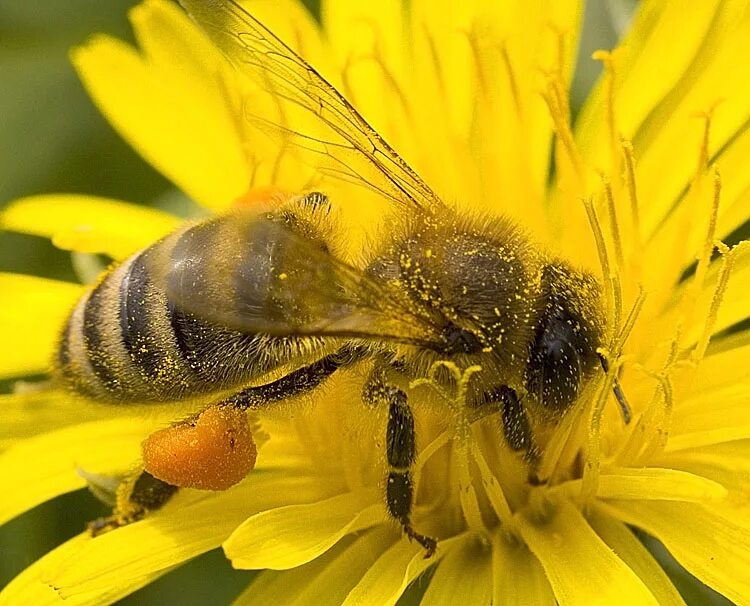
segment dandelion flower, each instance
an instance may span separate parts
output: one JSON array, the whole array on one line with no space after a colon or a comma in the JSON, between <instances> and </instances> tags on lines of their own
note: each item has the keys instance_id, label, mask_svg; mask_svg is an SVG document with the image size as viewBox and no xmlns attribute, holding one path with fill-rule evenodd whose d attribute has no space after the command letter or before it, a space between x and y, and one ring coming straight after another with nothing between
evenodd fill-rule
<instances>
[{"instance_id":1,"label":"dandelion flower","mask_svg":"<svg viewBox=\"0 0 750 606\"><path fill-rule=\"evenodd\" d=\"M462 211L510 217L553 254L600 276L609 331L603 354L609 365L564 416L536 436L540 452L534 479L527 462L504 443L496 414L474 419L465 408L466 387L480 369L443 365L456 379L447 392L428 375L411 384L418 432L413 525L440 541L431 559L387 516L383 496L386 413L361 405L362 376L342 371L301 404L258 413L263 435L256 468L235 488L217 493L186 489L144 519L94 538L85 532L34 562L1 592L3 603L111 603L201 553L221 546L234 568L263 570L237 599L237 604L393 604L415 583L424 603L681 604L683 599L633 529L655 536L691 574L739 605L750 603L748 354L750 303L745 289L750 248L736 236L749 219L750 83L736 71L750 56L750 12L745 2L689 3L644 0L618 49L594 54L605 70L573 126L567 96L581 15L580 2L425 3L380 2L375 6L324 0L321 27L294 1L246 3L252 13L322 73L439 195ZM316 118L267 93L247 76L253 66L229 62L222 52L230 45L215 9L242 10L228 0L185 1L204 29L197 27L176 5L162 0L146 0L130 13L140 50L101 35L71 54L90 96L119 133L149 162L210 213L271 198L269 191L323 191L342 208L348 254L355 257L392 209L381 192L364 189L308 162L309 156L266 137L249 113L298 132L316 132ZM8 490L0 508L3 522L57 495L84 487L86 476L119 477L132 468L145 437L185 413L178 407L91 407L46 384L33 391L2 396L4 416L0 478ZM56 195L17 200L0 216L3 228L49 237L61 249L122 260L179 226L178 218L127 203L84 196ZM3 275L1 376L10 378L48 371L65 317L85 287L27 276ZM616 384L627 394L633 418L626 424L611 393Z\"/></svg>"}]
</instances>

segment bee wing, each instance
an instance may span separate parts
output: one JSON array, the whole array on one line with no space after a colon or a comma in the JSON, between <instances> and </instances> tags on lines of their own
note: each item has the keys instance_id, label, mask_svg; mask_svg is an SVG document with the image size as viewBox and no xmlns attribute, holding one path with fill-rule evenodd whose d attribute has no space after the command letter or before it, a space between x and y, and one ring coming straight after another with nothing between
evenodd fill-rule
<instances>
[{"instance_id":1,"label":"bee wing","mask_svg":"<svg viewBox=\"0 0 750 606\"><path fill-rule=\"evenodd\" d=\"M236 213L199 224L171 237L162 245L153 247L146 252L146 262L164 286L168 299L172 305L208 321L249 334L261 333L276 336L308 336L373 339L415 344L432 348L439 347L439 331L433 318L385 282L335 258L322 242L300 235L279 216Z\"/></svg>"},{"instance_id":2,"label":"bee wing","mask_svg":"<svg viewBox=\"0 0 750 606\"><path fill-rule=\"evenodd\" d=\"M325 174L366 185L396 203L423 210L442 205L438 197L415 172L364 119L344 97L312 67L257 20L232 0L179 0L183 6L240 72L248 75L277 99L280 104L300 108L317 117L321 132L306 134L249 113L247 118L265 132L275 135L316 157L315 167Z\"/></svg>"}]
</instances>

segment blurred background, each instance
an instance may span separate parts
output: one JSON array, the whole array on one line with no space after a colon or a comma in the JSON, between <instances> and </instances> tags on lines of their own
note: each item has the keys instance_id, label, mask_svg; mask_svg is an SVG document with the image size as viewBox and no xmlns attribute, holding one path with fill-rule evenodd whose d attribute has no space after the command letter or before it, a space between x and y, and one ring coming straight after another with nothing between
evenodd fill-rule
<instances>
[{"instance_id":1,"label":"blurred background","mask_svg":"<svg viewBox=\"0 0 750 606\"><path fill-rule=\"evenodd\" d=\"M189 203L160 175L130 149L107 124L88 99L69 62L68 51L95 32L105 32L133 43L126 12L137 0L35 0L0 0L0 208L16 198L34 194L57 192L93 194L179 210ZM49 550L81 531L86 521L109 513L85 490L55 499L0 527L0 587ZM124 600L121 604L226 604L252 579L252 573L232 570L219 550L202 556ZM589 0L573 89L573 110L575 114L600 72L600 64L590 59L593 50L613 47L630 20L638 0ZM76 281L70 255L54 248L46 239L0 232L0 270ZM641 539L658 556L689 604L718 604L727 603L675 564L660 544L646 536ZM418 603L419 596L409 591L401 604ZM317 16L319 0L304 0L309 9ZM13 385L0 382L0 393L9 391Z\"/></svg>"}]
</instances>

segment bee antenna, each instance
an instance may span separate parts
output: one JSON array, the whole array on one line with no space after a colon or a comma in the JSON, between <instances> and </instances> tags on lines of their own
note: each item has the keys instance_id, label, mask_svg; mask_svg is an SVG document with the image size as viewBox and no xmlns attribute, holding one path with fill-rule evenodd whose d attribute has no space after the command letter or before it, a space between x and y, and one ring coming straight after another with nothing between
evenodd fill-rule
<instances>
[{"instance_id":1,"label":"bee antenna","mask_svg":"<svg viewBox=\"0 0 750 606\"><path fill-rule=\"evenodd\" d=\"M619 405L623 420L626 425L630 423L632 419L632 414L630 405L628 403L617 377L615 376L613 386L613 393ZM609 364L605 356L599 354L600 363L605 373L609 371Z\"/></svg>"}]
</instances>

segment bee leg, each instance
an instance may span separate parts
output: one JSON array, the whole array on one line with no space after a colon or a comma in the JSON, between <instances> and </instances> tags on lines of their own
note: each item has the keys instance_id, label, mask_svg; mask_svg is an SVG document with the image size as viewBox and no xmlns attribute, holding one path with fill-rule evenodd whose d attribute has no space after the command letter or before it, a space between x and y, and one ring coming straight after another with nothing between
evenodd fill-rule
<instances>
[{"instance_id":1,"label":"bee leg","mask_svg":"<svg viewBox=\"0 0 750 606\"><path fill-rule=\"evenodd\" d=\"M247 388L229 397L219 404L234 407L243 410L260 408L272 403L284 400L309 391L320 385L340 368L351 365L366 357L367 353L365 349L353 347L346 347L307 366L294 371L271 383Z\"/></svg>"},{"instance_id":2,"label":"bee leg","mask_svg":"<svg viewBox=\"0 0 750 606\"><path fill-rule=\"evenodd\" d=\"M125 481L118 490L116 509L111 516L98 519L87 525L92 536L98 536L116 528L127 525L141 519L149 512L160 509L177 491L178 487L159 480L146 471L142 471L134 481Z\"/></svg>"},{"instance_id":3,"label":"bee leg","mask_svg":"<svg viewBox=\"0 0 750 606\"><path fill-rule=\"evenodd\" d=\"M414 417L408 404L406 393L399 389L385 384L382 371L376 370L368 381L363 392L363 398L367 404L387 403L389 408L386 435L386 452L389 469L386 486L386 504L389 514L400 523L407 537L418 542L425 550L425 558L433 557L437 547L436 539L420 534L412 527L411 512L414 498L412 469L415 459L415 438Z\"/></svg>"},{"instance_id":4,"label":"bee leg","mask_svg":"<svg viewBox=\"0 0 750 606\"><path fill-rule=\"evenodd\" d=\"M539 454L538 449L534 441L532 429L526 412L515 390L506 386L500 386L490 394L490 400L502 405L501 417L504 437L509 447L514 451L523 453L524 459L533 464L538 460Z\"/></svg>"}]
</instances>

